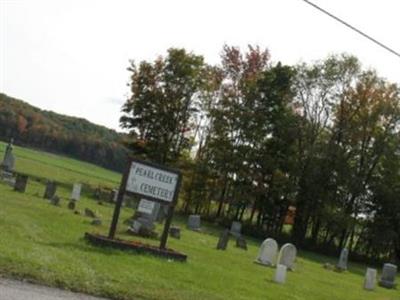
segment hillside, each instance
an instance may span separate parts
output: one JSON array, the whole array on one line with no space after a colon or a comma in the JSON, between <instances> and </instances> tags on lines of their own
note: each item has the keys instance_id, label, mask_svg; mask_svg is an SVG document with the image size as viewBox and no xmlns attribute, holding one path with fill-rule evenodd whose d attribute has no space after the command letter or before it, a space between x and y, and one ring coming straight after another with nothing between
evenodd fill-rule
<instances>
[{"instance_id":1,"label":"hillside","mask_svg":"<svg viewBox=\"0 0 400 300\"><path fill-rule=\"evenodd\" d=\"M114 170L121 170L124 163L126 150L121 144L122 135L113 130L92 123L84 119L66 116L49 111L42 110L25 102L0 93L0 139L6 141L13 137L16 145L22 145L57 153L63 154L93 163Z\"/></svg>"}]
</instances>

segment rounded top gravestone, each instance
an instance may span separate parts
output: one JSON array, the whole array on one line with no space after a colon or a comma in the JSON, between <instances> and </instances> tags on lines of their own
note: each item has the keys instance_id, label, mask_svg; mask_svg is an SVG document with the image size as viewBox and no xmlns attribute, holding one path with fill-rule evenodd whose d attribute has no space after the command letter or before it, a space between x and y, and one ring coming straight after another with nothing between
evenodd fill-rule
<instances>
[{"instance_id":1,"label":"rounded top gravestone","mask_svg":"<svg viewBox=\"0 0 400 300\"><path fill-rule=\"evenodd\" d=\"M284 265L290 270L294 270L294 265L297 253L297 249L296 248L293 244L289 243L283 245L279 253L278 260L278 264Z\"/></svg>"},{"instance_id":2,"label":"rounded top gravestone","mask_svg":"<svg viewBox=\"0 0 400 300\"><path fill-rule=\"evenodd\" d=\"M275 265L276 261L276 258L278 250L278 245L277 243L274 239L270 238L266 238L268 239L264 240L260 247L259 253L257 259L256 257L256 262L265 265L271 266Z\"/></svg>"}]
</instances>

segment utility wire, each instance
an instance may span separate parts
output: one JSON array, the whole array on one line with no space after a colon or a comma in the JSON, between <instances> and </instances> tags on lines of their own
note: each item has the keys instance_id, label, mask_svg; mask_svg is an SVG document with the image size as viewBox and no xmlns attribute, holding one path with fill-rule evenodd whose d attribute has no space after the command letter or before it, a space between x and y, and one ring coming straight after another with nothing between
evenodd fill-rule
<instances>
[{"instance_id":1,"label":"utility wire","mask_svg":"<svg viewBox=\"0 0 400 300\"><path fill-rule=\"evenodd\" d=\"M375 39L358 29L341 19L335 16L324 9L313 3L307 0L301 0L308 4L312 6L330 17L341 23L347 27L358 33L376 44L390 52L400 58L400 53L394 50Z\"/></svg>"}]
</instances>

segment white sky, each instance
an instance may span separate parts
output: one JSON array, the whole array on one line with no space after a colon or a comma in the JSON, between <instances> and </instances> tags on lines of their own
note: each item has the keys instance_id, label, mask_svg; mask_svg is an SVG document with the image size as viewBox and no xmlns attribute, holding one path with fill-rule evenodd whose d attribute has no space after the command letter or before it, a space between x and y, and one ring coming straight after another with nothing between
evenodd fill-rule
<instances>
[{"instance_id":1,"label":"white sky","mask_svg":"<svg viewBox=\"0 0 400 300\"><path fill-rule=\"evenodd\" d=\"M400 58L395 56L321 13L301 0L191 0L96 1L26 0L0 0L0 92L19 98L41 108L64 114L86 118L95 123L118 129L121 106L128 94L127 83L130 75L126 70L130 58L136 61L155 59L160 54L164 55L169 47L182 47L204 56L208 63L218 63L223 44L245 47L249 44L257 44L270 50L273 60L289 64L325 58L328 54L345 52L356 55L365 66L377 69L380 75L394 82L400 82ZM400 0L312 0L317 4L400 52Z\"/></svg>"}]
</instances>

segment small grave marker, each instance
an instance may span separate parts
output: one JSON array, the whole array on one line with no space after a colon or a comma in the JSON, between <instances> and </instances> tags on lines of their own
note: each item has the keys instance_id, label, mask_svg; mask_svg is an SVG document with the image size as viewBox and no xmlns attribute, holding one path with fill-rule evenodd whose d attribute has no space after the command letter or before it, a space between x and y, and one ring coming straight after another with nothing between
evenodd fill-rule
<instances>
[{"instance_id":1,"label":"small grave marker","mask_svg":"<svg viewBox=\"0 0 400 300\"><path fill-rule=\"evenodd\" d=\"M56 182L52 181L47 181L46 186L45 192L43 198L51 200L55 195L56 194L57 186Z\"/></svg>"},{"instance_id":2,"label":"small grave marker","mask_svg":"<svg viewBox=\"0 0 400 300\"><path fill-rule=\"evenodd\" d=\"M274 280L275 282L280 284L284 284L286 280L287 268L287 266L285 265L278 264L276 270Z\"/></svg>"},{"instance_id":3,"label":"small grave marker","mask_svg":"<svg viewBox=\"0 0 400 300\"><path fill-rule=\"evenodd\" d=\"M377 270L372 268L367 268L365 276L364 285L364 289L369 290L373 290L375 289L377 273Z\"/></svg>"},{"instance_id":4,"label":"small grave marker","mask_svg":"<svg viewBox=\"0 0 400 300\"><path fill-rule=\"evenodd\" d=\"M218 251L219 250L226 250L229 240L229 230L227 229L225 229L220 235L217 246Z\"/></svg>"},{"instance_id":5,"label":"small grave marker","mask_svg":"<svg viewBox=\"0 0 400 300\"><path fill-rule=\"evenodd\" d=\"M230 233L235 237L239 237L241 234L241 229L242 225L241 223L237 221L233 221L231 225Z\"/></svg>"},{"instance_id":6,"label":"small grave marker","mask_svg":"<svg viewBox=\"0 0 400 300\"><path fill-rule=\"evenodd\" d=\"M340 254L339 260L337 266L336 265L337 270L342 271L343 271L347 270L348 256L348 249L344 248L343 248Z\"/></svg>"},{"instance_id":7,"label":"small grave marker","mask_svg":"<svg viewBox=\"0 0 400 300\"><path fill-rule=\"evenodd\" d=\"M201 220L200 215L190 215L188 219L188 227L189 229L197 231L201 229L200 228Z\"/></svg>"},{"instance_id":8,"label":"small grave marker","mask_svg":"<svg viewBox=\"0 0 400 300\"><path fill-rule=\"evenodd\" d=\"M247 243L244 237L243 236L239 236L236 240L236 247L246 250L247 250Z\"/></svg>"},{"instance_id":9,"label":"small grave marker","mask_svg":"<svg viewBox=\"0 0 400 300\"><path fill-rule=\"evenodd\" d=\"M16 178L15 184L14 186L14 190L19 192L23 193L25 192L28 180L28 175L18 174Z\"/></svg>"},{"instance_id":10,"label":"small grave marker","mask_svg":"<svg viewBox=\"0 0 400 300\"><path fill-rule=\"evenodd\" d=\"M387 263L383 266L382 274L381 278L379 282L379 285L386 288L394 288L396 285L395 281L397 273L397 266L393 264Z\"/></svg>"},{"instance_id":11,"label":"small grave marker","mask_svg":"<svg viewBox=\"0 0 400 300\"><path fill-rule=\"evenodd\" d=\"M73 188L70 199L76 201L78 201L80 198L81 191L82 185L78 183L75 183L73 186Z\"/></svg>"}]
</instances>

